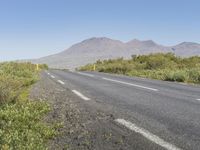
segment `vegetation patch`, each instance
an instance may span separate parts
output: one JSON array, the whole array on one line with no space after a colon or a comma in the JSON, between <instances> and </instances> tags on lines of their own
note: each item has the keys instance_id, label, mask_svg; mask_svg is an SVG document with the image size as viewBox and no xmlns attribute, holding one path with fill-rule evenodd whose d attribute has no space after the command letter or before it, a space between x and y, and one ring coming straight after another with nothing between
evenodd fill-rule
<instances>
[{"instance_id":1,"label":"vegetation patch","mask_svg":"<svg viewBox=\"0 0 200 150\"><path fill-rule=\"evenodd\" d=\"M97 62L93 64L89 64L80 68L79 69L79 70L84 71L93 71L94 65L96 66L96 71L110 73L121 74L130 76L134 76L143 77L162 80L169 81L195 83L199 84L200 82L200 57L196 56L188 58L186 58L176 57L174 54L170 53L165 54L161 53L156 53L158 54L143 55L139 56L134 55L133 54L132 59L127 60L122 58L105 60L103 61L98 60Z\"/></svg>"},{"instance_id":2,"label":"vegetation patch","mask_svg":"<svg viewBox=\"0 0 200 150\"><path fill-rule=\"evenodd\" d=\"M13 150L18 149L22 150L28 149L37 150L46 149L46 142L57 134L56 125L49 125L42 121L44 117L50 110L50 106L45 102L29 100L29 87L38 80L38 75L39 71L36 70L36 66L30 63L18 63L10 62L8 63L1 63L0 66L0 149L7 150ZM39 68L42 69L47 69L47 65L40 65Z\"/></svg>"}]
</instances>

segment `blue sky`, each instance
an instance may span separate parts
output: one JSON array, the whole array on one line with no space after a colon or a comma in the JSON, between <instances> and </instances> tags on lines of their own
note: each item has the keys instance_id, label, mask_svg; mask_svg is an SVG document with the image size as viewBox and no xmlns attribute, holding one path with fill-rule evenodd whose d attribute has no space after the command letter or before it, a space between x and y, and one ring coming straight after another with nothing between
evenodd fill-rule
<instances>
[{"instance_id":1,"label":"blue sky","mask_svg":"<svg viewBox=\"0 0 200 150\"><path fill-rule=\"evenodd\" d=\"M78 42L91 37L107 37L121 40L126 42L135 38L142 40L151 39L158 43L165 45L174 45L180 42L187 41L197 42L200 43L200 0L0 0L0 61L5 60L10 60L40 57L59 52Z\"/></svg>"}]
</instances>

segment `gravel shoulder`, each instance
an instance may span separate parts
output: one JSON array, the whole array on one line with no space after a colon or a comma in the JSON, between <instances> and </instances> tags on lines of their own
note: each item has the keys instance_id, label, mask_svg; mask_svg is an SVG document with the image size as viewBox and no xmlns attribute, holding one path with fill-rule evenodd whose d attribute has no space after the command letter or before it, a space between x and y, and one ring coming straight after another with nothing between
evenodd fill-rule
<instances>
[{"instance_id":1,"label":"gravel shoulder","mask_svg":"<svg viewBox=\"0 0 200 150\"><path fill-rule=\"evenodd\" d=\"M111 113L108 108L113 106L105 106L94 101L90 103L88 103L80 99L75 95L69 89L62 87L62 86L46 76L44 72L41 75L41 80L36 83L32 88L30 96L32 99L36 99L46 101L52 106L52 110L44 120L46 122L51 123L55 122L59 122L63 123L63 127L59 129L59 135L53 139L48 142L48 148L54 150L93 150L118 150L147 149L161 149L160 147L143 138L143 137L124 128L114 122L115 114Z\"/></svg>"}]
</instances>

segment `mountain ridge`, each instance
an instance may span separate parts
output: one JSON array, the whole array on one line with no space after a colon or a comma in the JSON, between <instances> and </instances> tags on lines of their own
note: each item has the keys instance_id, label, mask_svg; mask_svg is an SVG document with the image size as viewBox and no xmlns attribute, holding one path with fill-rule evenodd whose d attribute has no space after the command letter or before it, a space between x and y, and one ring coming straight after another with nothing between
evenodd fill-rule
<instances>
[{"instance_id":1,"label":"mountain ridge","mask_svg":"<svg viewBox=\"0 0 200 150\"><path fill-rule=\"evenodd\" d=\"M105 37L94 37L82 41L78 43L73 45L67 49L64 50L59 53L40 58L38 59L32 60L33 63L45 63L49 65L49 67L56 68L65 68L73 69L89 63L92 63L98 60L109 59L120 57L129 58L133 55L146 55L152 53L166 53L170 52L175 54L176 55L181 57L200 56L200 44L192 42L183 42L174 46L165 46L158 44L155 42L151 40L147 40L143 41L136 39L131 40L127 42L123 42L119 40L116 40Z\"/></svg>"}]
</instances>

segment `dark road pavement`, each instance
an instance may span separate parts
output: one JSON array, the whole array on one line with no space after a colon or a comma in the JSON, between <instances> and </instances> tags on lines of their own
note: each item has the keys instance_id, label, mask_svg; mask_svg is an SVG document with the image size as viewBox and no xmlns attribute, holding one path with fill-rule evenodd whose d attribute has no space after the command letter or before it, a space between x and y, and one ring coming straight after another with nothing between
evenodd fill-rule
<instances>
[{"instance_id":1,"label":"dark road pavement","mask_svg":"<svg viewBox=\"0 0 200 150\"><path fill-rule=\"evenodd\" d=\"M115 119L114 122L120 126L124 127L124 130L129 130L132 134L142 136L136 141L142 145L148 142L155 144L155 148L151 147L146 147L146 149L163 149L173 150L177 149L196 150L200 149L200 86L175 83L132 77L121 76L95 72L76 72L56 70L49 70L46 74L47 76L65 88L70 89L79 98L83 100L83 103L88 103L89 106L95 108L101 106L102 110L114 115Z\"/></svg>"}]
</instances>

